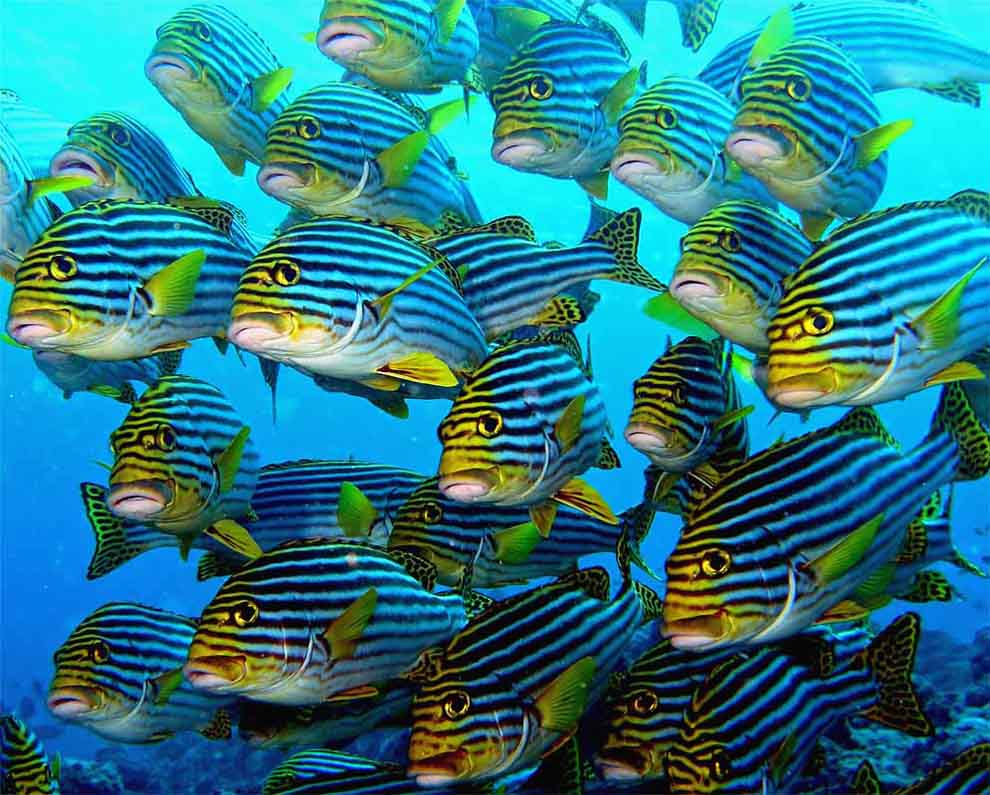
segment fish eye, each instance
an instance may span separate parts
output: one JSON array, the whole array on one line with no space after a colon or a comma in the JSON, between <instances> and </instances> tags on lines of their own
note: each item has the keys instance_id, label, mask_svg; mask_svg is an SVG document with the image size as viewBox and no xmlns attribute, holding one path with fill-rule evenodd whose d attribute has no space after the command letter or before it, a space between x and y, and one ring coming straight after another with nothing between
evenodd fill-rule
<instances>
[{"instance_id":1,"label":"fish eye","mask_svg":"<svg viewBox=\"0 0 990 795\"><path fill-rule=\"evenodd\" d=\"M538 75L530 81L528 88L529 95L534 99L540 101L546 100L552 96L554 89L551 79L543 75Z\"/></svg>"},{"instance_id":2,"label":"fish eye","mask_svg":"<svg viewBox=\"0 0 990 795\"><path fill-rule=\"evenodd\" d=\"M443 512L441 507L438 503L432 502L428 502L423 507L421 513L421 517L424 523L428 525L435 524L441 520L443 516Z\"/></svg>"},{"instance_id":3,"label":"fish eye","mask_svg":"<svg viewBox=\"0 0 990 795\"><path fill-rule=\"evenodd\" d=\"M672 109L668 107L661 107L656 114L656 121L659 126L664 129L672 129L677 126L678 120L676 112Z\"/></svg>"},{"instance_id":4,"label":"fish eye","mask_svg":"<svg viewBox=\"0 0 990 795\"><path fill-rule=\"evenodd\" d=\"M88 651L90 659L96 663L101 664L107 662L110 656L110 651L108 645L102 641L97 641L89 646Z\"/></svg>"},{"instance_id":5,"label":"fish eye","mask_svg":"<svg viewBox=\"0 0 990 795\"><path fill-rule=\"evenodd\" d=\"M724 781L729 775L731 771L731 761L727 752L723 749L717 749L712 755L709 765L709 771L712 779L716 781Z\"/></svg>"},{"instance_id":6,"label":"fish eye","mask_svg":"<svg viewBox=\"0 0 990 795\"><path fill-rule=\"evenodd\" d=\"M256 622L260 613L259 607L252 601L246 600L236 604L233 609L232 613L234 621L238 626L243 628L250 626Z\"/></svg>"},{"instance_id":7,"label":"fish eye","mask_svg":"<svg viewBox=\"0 0 990 795\"><path fill-rule=\"evenodd\" d=\"M197 37L204 42L208 42L212 40L212 33L210 27L206 24L202 22L196 22L194 26L194 31Z\"/></svg>"},{"instance_id":8,"label":"fish eye","mask_svg":"<svg viewBox=\"0 0 990 795\"><path fill-rule=\"evenodd\" d=\"M50 259L48 268L50 274L56 281L67 281L76 275L78 271L76 260L71 256L63 254L56 254Z\"/></svg>"},{"instance_id":9,"label":"fish eye","mask_svg":"<svg viewBox=\"0 0 990 795\"><path fill-rule=\"evenodd\" d=\"M810 80L804 76L796 76L788 80L786 84L786 91L789 97L797 101L803 102L811 96L812 90L812 85Z\"/></svg>"},{"instance_id":10,"label":"fish eye","mask_svg":"<svg viewBox=\"0 0 990 795\"><path fill-rule=\"evenodd\" d=\"M275 282L279 285L287 287L295 284L300 280L301 274L301 270L297 264L290 260L277 260L272 267L272 275Z\"/></svg>"},{"instance_id":11,"label":"fish eye","mask_svg":"<svg viewBox=\"0 0 990 795\"><path fill-rule=\"evenodd\" d=\"M731 563L731 556L723 550L719 549L710 549L703 553L701 564L703 572L710 577L717 577L723 575L729 570Z\"/></svg>"},{"instance_id":12,"label":"fish eye","mask_svg":"<svg viewBox=\"0 0 990 795\"><path fill-rule=\"evenodd\" d=\"M834 317L831 312L821 308L815 308L808 311L802 321L802 326L805 332L812 336L818 336L826 334L834 328Z\"/></svg>"},{"instance_id":13,"label":"fish eye","mask_svg":"<svg viewBox=\"0 0 990 795\"><path fill-rule=\"evenodd\" d=\"M653 714L659 709L659 700L656 694L650 690L645 690L636 694L631 703L631 708L634 713L641 716L648 716Z\"/></svg>"},{"instance_id":14,"label":"fish eye","mask_svg":"<svg viewBox=\"0 0 990 795\"><path fill-rule=\"evenodd\" d=\"M112 141L116 144L124 147L129 146L131 139L130 132L125 128L116 124L112 124L109 128L109 135Z\"/></svg>"},{"instance_id":15,"label":"fish eye","mask_svg":"<svg viewBox=\"0 0 990 795\"><path fill-rule=\"evenodd\" d=\"M321 126L318 120L310 116L306 116L299 120L297 127L297 131L300 137L309 140L319 137L321 133Z\"/></svg>"},{"instance_id":16,"label":"fish eye","mask_svg":"<svg viewBox=\"0 0 990 795\"><path fill-rule=\"evenodd\" d=\"M478 432L485 438L493 438L501 432L503 425L502 415L495 411L483 414L478 418L477 425Z\"/></svg>"},{"instance_id":17,"label":"fish eye","mask_svg":"<svg viewBox=\"0 0 990 795\"><path fill-rule=\"evenodd\" d=\"M173 429L167 425L161 425L157 430L155 440L156 446L165 451L171 451L175 449L177 445L177 437Z\"/></svg>"},{"instance_id":18,"label":"fish eye","mask_svg":"<svg viewBox=\"0 0 990 795\"><path fill-rule=\"evenodd\" d=\"M742 246L742 242L738 233L733 230L727 229L721 232L719 236L719 244L721 248L730 253L738 252Z\"/></svg>"},{"instance_id":19,"label":"fish eye","mask_svg":"<svg viewBox=\"0 0 990 795\"><path fill-rule=\"evenodd\" d=\"M462 716L469 710L471 703L470 697L466 692L458 690L451 693L446 697L443 706L444 711L447 717L451 719L456 719Z\"/></svg>"}]
</instances>

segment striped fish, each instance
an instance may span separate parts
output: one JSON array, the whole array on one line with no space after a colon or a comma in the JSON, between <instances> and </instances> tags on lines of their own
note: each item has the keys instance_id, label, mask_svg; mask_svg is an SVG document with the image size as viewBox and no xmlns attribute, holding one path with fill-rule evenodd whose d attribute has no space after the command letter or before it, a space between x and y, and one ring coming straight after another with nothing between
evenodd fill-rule
<instances>
[{"instance_id":1,"label":"striped fish","mask_svg":"<svg viewBox=\"0 0 990 795\"><path fill-rule=\"evenodd\" d=\"M399 676L415 662L421 650L444 642L465 624L464 603L458 594L430 594L397 560L370 545L343 539L311 539L285 544L257 558L227 580L203 612L184 667L186 679L202 692L244 695L255 700L290 705L318 704L324 701L376 695L373 685Z\"/></svg>"},{"instance_id":2,"label":"striped fish","mask_svg":"<svg viewBox=\"0 0 990 795\"><path fill-rule=\"evenodd\" d=\"M294 226L266 246L244 272L234 299L228 336L233 343L262 357L290 363L312 373L353 380L383 391L396 391L404 380L445 390L458 385L464 373L478 365L488 352L484 335L444 270L452 272L440 255L389 229L356 219L317 218Z\"/></svg>"},{"instance_id":3,"label":"striped fish","mask_svg":"<svg viewBox=\"0 0 990 795\"><path fill-rule=\"evenodd\" d=\"M149 385L153 384L162 377L174 374L181 360L182 351L172 351L141 359L107 362L103 362L53 350L34 350L33 355L34 363L38 370L61 391L65 400L78 392L89 392L132 404L138 397L131 382L135 381Z\"/></svg>"},{"instance_id":4,"label":"striped fish","mask_svg":"<svg viewBox=\"0 0 990 795\"><path fill-rule=\"evenodd\" d=\"M741 101L724 147L727 154L746 172L761 180L774 197L800 213L803 229L808 237L817 240L835 217L855 217L870 210L883 190L887 174L886 147L912 125L906 119L880 126L880 115L871 90L859 66L838 46L823 38L775 39L776 28L769 26L759 47L768 53L740 83Z\"/></svg>"},{"instance_id":5,"label":"striped fish","mask_svg":"<svg viewBox=\"0 0 990 795\"><path fill-rule=\"evenodd\" d=\"M591 466L616 467L619 462L605 439L607 420L603 398L582 365L576 340L570 332L511 343L499 348L471 374L437 431L443 448L438 470L440 491L449 499L466 503L527 506L542 535L550 534L557 503L568 505L610 524L618 520L596 491L578 477Z\"/></svg>"},{"instance_id":6,"label":"striped fish","mask_svg":"<svg viewBox=\"0 0 990 795\"><path fill-rule=\"evenodd\" d=\"M28 162L30 176L40 179L49 176L49 163L53 153L63 144L69 124L36 107L23 102L17 93L7 88L0 88L0 123L6 126L16 141L23 157Z\"/></svg>"},{"instance_id":7,"label":"striped fish","mask_svg":"<svg viewBox=\"0 0 990 795\"><path fill-rule=\"evenodd\" d=\"M539 577L563 575L575 570L579 557L615 550L622 527L601 521L566 505L559 507L549 538L543 538L524 506L479 505L451 500L439 490L437 477L423 482L396 512L388 544L390 550L407 550L436 566L439 583L454 586L469 580L472 587L490 588L523 582ZM646 527L638 533L645 536Z\"/></svg>"},{"instance_id":8,"label":"striped fish","mask_svg":"<svg viewBox=\"0 0 990 795\"><path fill-rule=\"evenodd\" d=\"M881 784L871 763L866 759L857 771L851 790L856 795L882 795L885 791L891 795L954 795L958 793L984 792L990 789L990 742L980 742L969 747L919 780L909 785L886 790Z\"/></svg>"},{"instance_id":9,"label":"striped fish","mask_svg":"<svg viewBox=\"0 0 990 795\"><path fill-rule=\"evenodd\" d=\"M959 462L958 448L946 432L934 431L908 454L897 450L872 409L856 409L834 425L770 447L724 475L707 498L693 508L666 563L667 589L664 605L664 633L677 648L707 648L740 643L761 643L791 635L819 620L829 620L829 611L859 588L869 589L871 575L895 556L904 541L907 527L931 493L952 480Z\"/></svg>"},{"instance_id":10,"label":"striped fish","mask_svg":"<svg viewBox=\"0 0 990 795\"><path fill-rule=\"evenodd\" d=\"M32 730L14 714L0 715L0 788L5 795L57 795L61 792L59 780L61 764L59 755L49 759L42 744Z\"/></svg>"},{"instance_id":11,"label":"striped fish","mask_svg":"<svg viewBox=\"0 0 990 795\"><path fill-rule=\"evenodd\" d=\"M618 140L617 123L625 106L637 89L638 70L630 68L628 52L613 32L570 23L552 22L542 26L520 47L491 92L490 99L496 114L493 132L492 156L498 162L521 171L534 172L560 178L575 178L593 195L602 198L607 194L608 164Z\"/></svg>"},{"instance_id":12,"label":"striped fish","mask_svg":"<svg viewBox=\"0 0 990 795\"><path fill-rule=\"evenodd\" d=\"M407 778L401 766L327 749L316 749L297 753L283 762L268 775L262 789L262 795L326 795L330 793L345 793L352 795L424 795L453 792L446 788L424 788Z\"/></svg>"},{"instance_id":13,"label":"striped fish","mask_svg":"<svg viewBox=\"0 0 990 795\"><path fill-rule=\"evenodd\" d=\"M990 319L990 211L990 193L967 189L943 201L916 202L865 215L841 226L783 283L783 295L768 330L767 395L775 404L788 408L807 408L824 405L869 405L897 399L928 386L966 377L982 377L982 370L960 361L987 345Z\"/></svg>"},{"instance_id":14,"label":"striped fish","mask_svg":"<svg viewBox=\"0 0 990 795\"><path fill-rule=\"evenodd\" d=\"M472 14L461 0L325 0L320 17L316 43L321 52L346 70L367 76L375 84L399 91L432 93L451 83L471 84L470 68L478 51L478 33Z\"/></svg>"},{"instance_id":15,"label":"striped fish","mask_svg":"<svg viewBox=\"0 0 990 795\"><path fill-rule=\"evenodd\" d=\"M980 83L990 82L990 53L971 43L937 16L932 6L923 2L904 2L900 0L819 0L792 4L789 9L790 25L798 36L822 36L841 46L860 67L874 92L898 88L917 88L948 100L961 102L977 107L980 103ZM766 25L765 21L760 26L730 43L699 73L699 78L733 99L738 99L738 89L753 47Z\"/></svg>"},{"instance_id":16,"label":"striped fish","mask_svg":"<svg viewBox=\"0 0 990 795\"><path fill-rule=\"evenodd\" d=\"M462 225L480 223L480 213L463 179L457 174L452 154L435 133L454 115L464 111L461 101L441 105L429 112L407 103L399 103L380 91L351 83L335 82L314 87L289 104L269 128L258 183L263 191L295 208L319 215L351 215L429 232L444 224Z\"/></svg>"},{"instance_id":17,"label":"striped fish","mask_svg":"<svg viewBox=\"0 0 990 795\"><path fill-rule=\"evenodd\" d=\"M266 131L288 102L285 91L292 77L292 70L281 65L262 37L235 13L222 6L198 4L178 12L157 29L155 44L145 64L145 75L169 103L178 110L190 127L213 147L229 171L236 176L244 175L245 162L261 163Z\"/></svg>"},{"instance_id":18,"label":"striped fish","mask_svg":"<svg viewBox=\"0 0 990 795\"><path fill-rule=\"evenodd\" d=\"M852 640L832 643L833 647L811 665L802 662L808 651L792 644L768 646L726 662L710 673L694 694L683 716L680 733L669 751L666 765L671 794L786 792L808 762L818 738L835 722L857 713L869 719L917 737L933 736L935 730L923 712L911 679L921 624L917 614L907 613L896 619L864 648L865 632L851 629ZM819 658L819 651L811 648L812 657Z\"/></svg>"},{"instance_id":19,"label":"striped fish","mask_svg":"<svg viewBox=\"0 0 990 795\"><path fill-rule=\"evenodd\" d=\"M238 735L241 739L256 748L270 748L285 751L296 748L341 747L383 726L401 728L407 723L411 705L412 692L408 687L401 686L387 689L375 698L303 707L287 707L256 701L245 700L239 711Z\"/></svg>"},{"instance_id":20,"label":"striped fish","mask_svg":"<svg viewBox=\"0 0 990 795\"><path fill-rule=\"evenodd\" d=\"M668 0L677 10L682 37L682 45L697 52L713 29L723 0ZM642 36L645 32L646 7L649 0L584 0L583 8L591 7L600 4L620 13L636 30Z\"/></svg>"},{"instance_id":21,"label":"striped fish","mask_svg":"<svg viewBox=\"0 0 990 795\"><path fill-rule=\"evenodd\" d=\"M240 519L260 549L268 551L287 541L352 533L378 545L386 544L394 513L423 480L424 475L388 465L345 461L301 460L267 465L258 472L257 486L251 499L251 514ZM123 521L107 509L107 489L96 484L83 483L82 495L87 517L95 537L95 550L87 572L88 580L104 576L132 558L150 549L178 546L185 540L150 525ZM235 573L245 562L245 558L209 536L201 534L192 538L190 547L207 551L199 561L197 575L200 580ZM348 492L354 505L342 507L340 497L342 489Z\"/></svg>"},{"instance_id":22,"label":"striped fish","mask_svg":"<svg viewBox=\"0 0 990 795\"><path fill-rule=\"evenodd\" d=\"M588 310L584 301L564 291L585 284L592 279L605 279L661 292L666 287L643 268L637 258L641 213L635 208L615 216L576 246L564 247L541 245L535 242L532 227L521 217L505 217L472 229L458 230L447 235L427 239L426 243L441 253L459 270L465 301L490 341L523 326L570 326L587 319Z\"/></svg>"},{"instance_id":23,"label":"striped fish","mask_svg":"<svg viewBox=\"0 0 990 795\"><path fill-rule=\"evenodd\" d=\"M772 206L776 203L759 180L733 168L723 149L736 113L735 106L707 84L695 79L672 76L664 79L641 94L619 121L619 140L609 168L614 177L668 215L684 223L692 224L722 201L749 199Z\"/></svg>"},{"instance_id":24,"label":"striped fish","mask_svg":"<svg viewBox=\"0 0 990 795\"><path fill-rule=\"evenodd\" d=\"M85 177L93 181L86 187L68 192L67 196L74 206L96 199L138 199L165 203L172 197L191 196L199 194L189 174L178 164L162 139L135 117L119 112L105 112L92 115L69 128L66 141L51 160L50 172L53 177L66 176Z\"/></svg>"},{"instance_id":25,"label":"striped fish","mask_svg":"<svg viewBox=\"0 0 990 795\"><path fill-rule=\"evenodd\" d=\"M574 734L583 712L603 691L610 673L620 663L620 656L645 614L625 561L621 561L623 584L616 596L610 597L609 577L603 568L585 569L492 605L473 619L442 648L431 649L422 656L419 669L408 676L419 686L413 701L408 773L422 786L436 786L463 780L489 779L528 769Z\"/></svg>"},{"instance_id":26,"label":"striped fish","mask_svg":"<svg viewBox=\"0 0 990 795\"><path fill-rule=\"evenodd\" d=\"M127 743L150 743L162 741L181 731L198 731L210 739L228 739L231 732L230 697L202 692L183 681L179 673L197 625L193 619L139 604L118 602L106 604L92 613L78 625L55 653L55 673L48 690L48 708L57 717L77 724L109 740Z\"/></svg>"},{"instance_id":27,"label":"striped fish","mask_svg":"<svg viewBox=\"0 0 990 795\"><path fill-rule=\"evenodd\" d=\"M36 349L56 350L101 360L133 359L187 347L193 338L223 335L237 282L255 249L237 213L228 205L197 198L183 198L168 204L122 200L94 201L70 211L54 222L31 248L18 268L6 329L15 340Z\"/></svg>"},{"instance_id":28,"label":"striped fish","mask_svg":"<svg viewBox=\"0 0 990 795\"><path fill-rule=\"evenodd\" d=\"M633 385L633 406L624 434L627 442L667 473L699 472L718 449L728 447L741 451L743 458L748 450L748 432L745 418L753 407L743 407L731 368L731 350L727 350L722 338L709 342L690 335L674 345L668 345L665 351Z\"/></svg>"},{"instance_id":29,"label":"striped fish","mask_svg":"<svg viewBox=\"0 0 990 795\"><path fill-rule=\"evenodd\" d=\"M681 254L670 283L670 293L682 307L729 340L759 354L765 354L769 348L766 332L780 298L782 280L795 271L811 252L812 244L793 224L771 208L753 201L730 201L715 207L696 222L681 240Z\"/></svg>"},{"instance_id":30,"label":"striped fish","mask_svg":"<svg viewBox=\"0 0 990 795\"><path fill-rule=\"evenodd\" d=\"M193 538L203 532L218 540L235 534L252 547L245 530L232 521L248 513L258 474L258 456L248 428L220 390L200 380L185 376L167 376L148 389L133 406L124 421L109 437L114 457L106 503L111 512L121 518L153 525L158 530L178 536L183 557L187 554Z\"/></svg>"},{"instance_id":31,"label":"striped fish","mask_svg":"<svg viewBox=\"0 0 990 795\"><path fill-rule=\"evenodd\" d=\"M986 379L973 381L958 381L947 384L943 387L936 413L936 422L942 425L947 417L958 417L958 422L949 429L960 448L962 462L956 480L978 480L990 474L990 416L987 412L987 397L990 393Z\"/></svg>"}]
</instances>

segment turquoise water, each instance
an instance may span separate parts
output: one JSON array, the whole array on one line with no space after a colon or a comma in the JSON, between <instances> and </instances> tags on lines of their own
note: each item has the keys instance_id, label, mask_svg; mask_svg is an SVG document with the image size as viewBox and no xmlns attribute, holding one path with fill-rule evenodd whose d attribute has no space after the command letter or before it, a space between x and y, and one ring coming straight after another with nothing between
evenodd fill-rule
<instances>
[{"instance_id":1,"label":"turquoise water","mask_svg":"<svg viewBox=\"0 0 990 795\"><path fill-rule=\"evenodd\" d=\"M93 543L77 494L80 481L104 481L105 473L94 462L108 460L107 437L127 413L124 405L86 394L67 400L34 368L27 353L0 345L0 462L0 619L0 701L9 709L31 694L35 679L46 686L52 672L51 654L86 613L111 600L136 601L195 616L218 588L216 582L196 583L194 564L181 564L174 549L149 552L95 583L84 578ZM208 145L193 133L144 76L143 65L158 25L186 4L179 2L30 2L7 0L0 5L0 84L69 123L105 109L129 112L159 133L205 195L231 201L247 213L252 230L263 235L283 218L286 208L257 189L251 164L243 178L232 178ZM209 342L200 340L187 352L181 371L208 379L226 393L250 427L263 463L300 458L353 458L391 463L428 474L434 472L441 450L434 430L446 411L443 402L414 402L408 421L394 420L359 399L325 393L297 374L284 371L279 389L279 423L271 423L269 396L252 361L244 368L231 353L222 359ZM967 187L988 189L990 123L985 105L976 110L906 89L877 96L882 119L913 118L916 126L892 148L887 185L876 206L944 197ZM531 220L540 239L576 243L586 226L588 201L576 183L517 172L493 163L489 154L492 111L478 101L467 118L459 119L443 132L485 218L517 213ZM604 396L612 426L623 428L632 402L631 384L662 351L668 331L639 312L647 296L635 288L598 282L603 299L584 329L593 339L596 381ZM714 32L697 56L682 48L673 5L652 3L644 42L628 36L634 63L647 59L651 84L667 74L693 75L723 46L777 8L776 2L726 0ZM296 69L292 93L338 77L341 71L302 38L317 22L319 2L238 2L229 4L266 38L282 62ZM988 620L988 581L947 569L961 598L948 604L917 606L925 626L943 630L965 644ZM607 204L617 210L640 206L645 216L639 260L662 280L670 276L683 227L613 180ZM986 481L957 486L952 532L963 554L985 566L990 559L987 541L990 505ZM756 388L746 385L743 400L757 407L749 419L753 450L763 449L783 433L791 436L836 420L842 409L817 410L807 426L793 415L778 417ZM591 471L586 477L618 511L639 500L644 459L619 436L614 440L624 466L611 472ZM938 392L930 390L878 408L890 430L909 448L923 436ZM987 3L931 2L942 17L966 31L974 44L990 50ZM657 568L675 542L679 520L660 514L644 551ZM49 748L83 758L103 743L82 730L66 726ZM897 603L875 616L880 626L905 608Z\"/></svg>"}]
</instances>

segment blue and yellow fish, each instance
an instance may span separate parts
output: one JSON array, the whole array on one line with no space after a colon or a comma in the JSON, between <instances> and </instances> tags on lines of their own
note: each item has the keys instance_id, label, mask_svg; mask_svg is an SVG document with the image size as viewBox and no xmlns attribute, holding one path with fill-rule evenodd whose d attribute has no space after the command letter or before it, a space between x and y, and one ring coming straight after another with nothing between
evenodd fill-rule
<instances>
[{"instance_id":1,"label":"blue and yellow fish","mask_svg":"<svg viewBox=\"0 0 990 795\"><path fill-rule=\"evenodd\" d=\"M61 760L57 754L50 759L40 741L28 725L15 714L0 715L0 788L5 795L60 795L61 789L60 784Z\"/></svg>"}]
</instances>

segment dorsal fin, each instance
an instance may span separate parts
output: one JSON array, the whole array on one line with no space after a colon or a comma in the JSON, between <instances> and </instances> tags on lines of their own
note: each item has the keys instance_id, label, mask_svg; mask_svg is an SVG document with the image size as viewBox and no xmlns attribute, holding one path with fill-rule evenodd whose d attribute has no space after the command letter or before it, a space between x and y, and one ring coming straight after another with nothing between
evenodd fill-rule
<instances>
[{"instance_id":1,"label":"dorsal fin","mask_svg":"<svg viewBox=\"0 0 990 795\"><path fill-rule=\"evenodd\" d=\"M230 235L235 222L246 226L246 217L242 211L234 205L227 202L199 196L186 196L182 197L169 197L166 202L174 207L193 213L225 234Z\"/></svg>"},{"instance_id":2,"label":"dorsal fin","mask_svg":"<svg viewBox=\"0 0 990 795\"><path fill-rule=\"evenodd\" d=\"M974 189L967 189L956 193L946 200L944 203L966 214L985 222L990 221L990 193Z\"/></svg>"},{"instance_id":3,"label":"dorsal fin","mask_svg":"<svg viewBox=\"0 0 990 795\"><path fill-rule=\"evenodd\" d=\"M896 440L886 428L875 410L868 406L861 406L853 409L837 422L833 429L837 431L849 432L875 436L883 440L887 444L893 447L899 446Z\"/></svg>"},{"instance_id":4,"label":"dorsal fin","mask_svg":"<svg viewBox=\"0 0 990 795\"><path fill-rule=\"evenodd\" d=\"M610 593L610 580L607 571L600 567L587 568L568 573L558 578L557 583L574 587L582 591L591 598L608 601Z\"/></svg>"}]
</instances>

